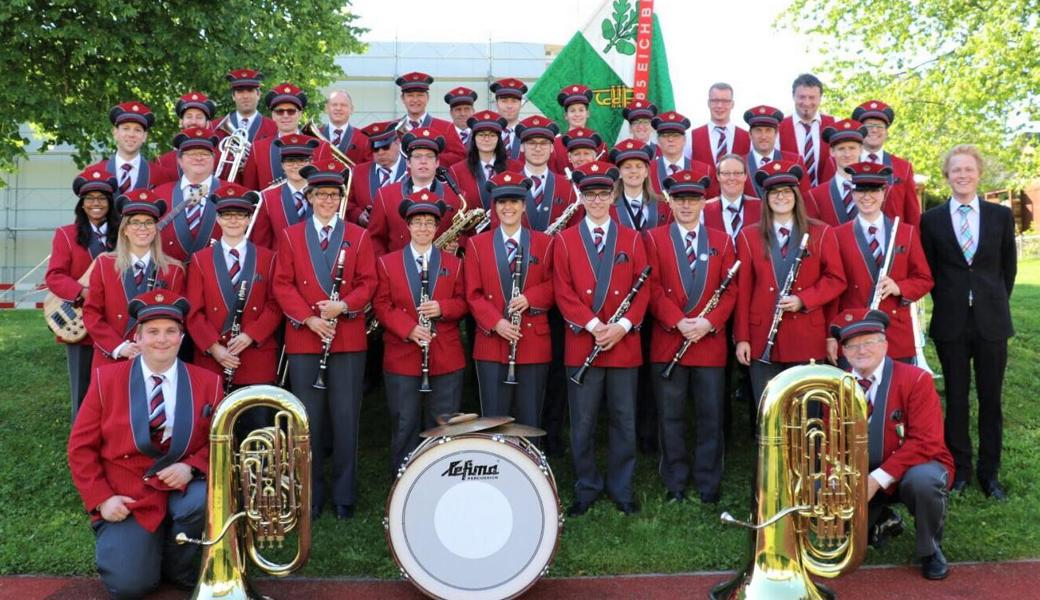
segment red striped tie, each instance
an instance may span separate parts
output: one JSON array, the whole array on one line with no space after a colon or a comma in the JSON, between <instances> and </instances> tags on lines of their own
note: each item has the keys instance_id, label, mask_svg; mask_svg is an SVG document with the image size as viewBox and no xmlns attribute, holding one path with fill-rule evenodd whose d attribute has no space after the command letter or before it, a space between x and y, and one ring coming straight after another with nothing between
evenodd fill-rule
<instances>
[{"instance_id":1,"label":"red striped tie","mask_svg":"<svg viewBox=\"0 0 1040 600\"><path fill-rule=\"evenodd\" d=\"M873 256L875 263L879 268L883 262L883 254L877 236L878 228L872 225L868 227L868 232L870 236L869 245L869 249Z\"/></svg>"},{"instance_id":2,"label":"red striped tie","mask_svg":"<svg viewBox=\"0 0 1040 600\"><path fill-rule=\"evenodd\" d=\"M334 137L331 143L335 146L337 146L341 143L343 130L338 128L334 130Z\"/></svg>"},{"instance_id":3,"label":"red striped tie","mask_svg":"<svg viewBox=\"0 0 1040 600\"><path fill-rule=\"evenodd\" d=\"M302 220L306 214L306 207L304 199L303 191L296 191L292 194L298 218Z\"/></svg>"},{"instance_id":4,"label":"red striped tie","mask_svg":"<svg viewBox=\"0 0 1040 600\"><path fill-rule=\"evenodd\" d=\"M328 248L330 240L332 228L330 225L327 225L322 228L321 233L320 248L324 251Z\"/></svg>"},{"instance_id":5,"label":"red striped tie","mask_svg":"<svg viewBox=\"0 0 1040 600\"><path fill-rule=\"evenodd\" d=\"M518 243L512 239L506 239L507 261L510 267L510 273L515 275L516 265L515 259L518 248Z\"/></svg>"},{"instance_id":6,"label":"red striped tie","mask_svg":"<svg viewBox=\"0 0 1040 600\"><path fill-rule=\"evenodd\" d=\"M868 159L873 163L877 163L878 161L878 155L875 153L869 153L868 155Z\"/></svg>"},{"instance_id":7,"label":"red striped tie","mask_svg":"<svg viewBox=\"0 0 1040 600\"><path fill-rule=\"evenodd\" d=\"M134 263L135 272L134 277L135 284L138 288L144 280L144 275L145 265L144 261L139 260Z\"/></svg>"},{"instance_id":8,"label":"red striped tie","mask_svg":"<svg viewBox=\"0 0 1040 600\"><path fill-rule=\"evenodd\" d=\"M859 378L858 382L867 397L868 403L868 419L871 415L873 410L873 403L870 399L869 392L872 382L870 379L864 378Z\"/></svg>"},{"instance_id":9,"label":"red striped tie","mask_svg":"<svg viewBox=\"0 0 1040 600\"><path fill-rule=\"evenodd\" d=\"M696 233L694 230L686 233L685 237L686 243L686 252L688 264L691 271L694 271L696 267L696 262L697 256L695 243Z\"/></svg>"},{"instance_id":10,"label":"red striped tie","mask_svg":"<svg viewBox=\"0 0 1040 600\"><path fill-rule=\"evenodd\" d=\"M545 175L535 175L531 178L533 182L532 194L536 201L536 205L540 206L544 195L544 179Z\"/></svg>"},{"instance_id":11,"label":"red striped tie","mask_svg":"<svg viewBox=\"0 0 1040 600\"><path fill-rule=\"evenodd\" d=\"M229 252L232 258L232 263L229 269L229 274L232 284L237 284L240 271L240 255L238 249L230 249Z\"/></svg>"},{"instance_id":12,"label":"red striped tie","mask_svg":"<svg viewBox=\"0 0 1040 600\"><path fill-rule=\"evenodd\" d=\"M731 227L732 235L735 237L739 231L741 220L740 208L732 205L727 207L727 210L732 213L731 223Z\"/></svg>"},{"instance_id":13,"label":"red striped tie","mask_svg":"<svg viewBox=\"0 0 1040 600\"><path fill-rule=\"evenodd\" d=\"M812 123L802 123L805 133L805 139L803 149L803 157L808 175L812 184L817 185L817 177L814 146L812 135Z\"/></svg>"},{"instance_id":14,"label":"red striped tie","mask_svg":"<svg viewBox=\"0 0 1040 600\"><path fill-rule=\"evenodd\" d=\"M843 202L848 218L855 216L857 210L855 206L851 192L852 190L852 184L848 181L843 181Z\"/></svg>"},{"instance_id":15,"label":"red striped tie","mask_svg":"<svg viewBox=\"0 0 1040 600\"><path fill-rule=\"evenodd\" d=\"M604 231L601 227L597 227L593 229L594 240L593 240L597 250L598 254L603 254L604 248L605 247L604 240Z\"/></svg>"},{"instance_id":16,"label":"red striped tie","mask_svg":"<svg viewBox=\"0 0 1040 600\"><path fill-rule=\"evenodd\" d=\"M779 241L780 250L782 258L786 258L788 251L788 243L790 239L790 230L785 227L780 227L779 232L783 239Z\"/></svg>"},{"instance_id":17,"label":"red striped tie","mask_svg":"<svg viewBox=\"0 0 1040 600\"><path fill-rule=\"evenodd\" d=\"M152 441L156 445L160 445L162 441L166 421L164 397L163 395L162 386L164 379L163 375L152 375L151 377L153 384L152 394L149 400L149 428Z\"/></svg>"},{"instance_id":18,"label":"red striped tie","mask_svg":"<svg viewBox=\"0 0 1040 600\"><path fill-rule=\"evenodd\" d=\"M122 165L121 170L123 171L119 187L119 192L122 194L126 192L129 188L131 183L130 177L130 173L133 167L130 163L126 163Z\"/></svg>"},{"instance_id":19,"label":"red striped tie","mask_svg":"<svg viewBox=\"0 0 1040 600\"><path fill-rule=\"evenodd\" d=\"M201 201L189 207L187 215L187 220L191 234L194 238L201 223L202 211L203 207ZM200 193L201 185L197 184L189 184L189 194L190 198L196 198Z\"/></svg>"},{"instance_id":20,"label":"red striped tie","mask_svg":"<svg viewBox=\"0 0 1040 600\"><path fill-rule=\"evenodd\" d=\"M726 128L716 126L715 129L718 134L718 141L715 156L716 165L726 153Z\"/></svg>"},{"instance_id":21,"label":"red striped tie","mask_svg":"<svg viewBox=\"0 0 1040 600\"><path fill-rule=\"evenodd\" d=\"M675 164L672 164L668 166L672 174L676 173L680 170L679 166Z\"/></svg>"},{"instance_id":22,"label":"red striped tie","mask_svg":"<svg viewBox=\"0 0 1040 600\"><path fill-rule=\"evenodd\" d=\"M389 170L382 167L378 167L379 181L379 187L382 187L386 185L390 177L390 173Z\"/></svg>"}]
</instances>

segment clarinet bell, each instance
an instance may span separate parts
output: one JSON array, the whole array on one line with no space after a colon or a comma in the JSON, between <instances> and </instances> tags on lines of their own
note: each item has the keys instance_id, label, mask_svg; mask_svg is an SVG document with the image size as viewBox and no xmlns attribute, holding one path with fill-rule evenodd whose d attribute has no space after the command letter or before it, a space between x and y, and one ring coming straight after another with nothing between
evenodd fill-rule
<instances>
[{"instance_id":1,"label":"clarinet bell","mask_svg":"<svg viewBox=\"0 0 1040 600\"><path fill-rule=\"evenodd\" d=\"M421 380L420 386L418 390L421 393L428 393L432 392L432 387L431 387L428 374L424 373Z\"/></svg>"},{"instance_id":2,"label":"clarinet bell","mask_svg":"<svg viewBox=\"0 0 1040 600\"><path fill-rule=\"evenodd\" d=\"M517 385L518 383L516 378L515 367L513 364L510 364L508 368L506 377L503 383L509 385Z\"/></svg>"},{"instance_id":3,"label":"clarinet bell","mask_svg":"<svg viewBox=\"0 0 1040 600\"><path fill-rule=\"evenodd\" d=\"M324 380L325 366L321 365L319 368L316 378L312 386L314 388L323 390L327 387Z\"/></svg>"}]
</instances>

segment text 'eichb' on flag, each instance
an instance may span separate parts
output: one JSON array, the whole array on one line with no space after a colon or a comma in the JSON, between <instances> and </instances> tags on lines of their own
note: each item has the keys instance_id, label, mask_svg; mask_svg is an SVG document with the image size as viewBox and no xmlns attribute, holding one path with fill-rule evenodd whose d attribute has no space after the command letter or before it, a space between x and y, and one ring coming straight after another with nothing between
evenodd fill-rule
<instances>
[{"instance_id":1,"label":"text 'eichb' on flag","mask_svg":"<svg viewBox=\"0 0 1040 600\"><path fill-rule=\"evenodd\" d=\"M536 105L542 113L558 122L564 132L567 128L563 110L557 101L557 95L564 86L581 83L594 91L588 126L600 133L606 143L612 144L623 131L627 135L622 109L634 98L647 99L662 111L674 110L674 101L664 43L659 22L653 10L653 0L605 0L583 29L575 34L537 81L528 95L528 99Z\"/></svg>"}]
</instances>

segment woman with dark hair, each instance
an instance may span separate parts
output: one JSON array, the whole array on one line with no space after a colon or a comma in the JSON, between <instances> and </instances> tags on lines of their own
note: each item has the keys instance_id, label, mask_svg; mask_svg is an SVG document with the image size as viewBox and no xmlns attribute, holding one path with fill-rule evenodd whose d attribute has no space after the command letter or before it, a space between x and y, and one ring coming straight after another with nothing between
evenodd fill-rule
<instances>
[{"instance_id":1,"label":"woman with dark hair","mask_svg":"<svg viewBox=\"0 0 1040 600\"><path fill-rule=\"evenodd\" d=\"M508 156L501 136L507 121L494 111L486 110L474 114L468 121L472 136L465 159L451 166L451 173L467 200L469 209L475 208L478 201L488 215L494 214L494 207L485 185L490 177L507 170L508 164Z\"/></svg>"},{"instance_id":2,"label":"woman with dark hair","mask_svg":"<svg viewBox=\"0 0 1040 600\"><path fill-rule=\"evenodd\" d=\"M822 363L827 358L826 345L827 330L836 310L836 300L847 285L835 234L826 224L806 218L804 199L798 186L803 170L797 163L776 160L756 172L756 182L767 192L759 224L743 227L737 239L737 250L742 266L738 274L738 302L735 314L734 334L737 360L750 368L754 410L768 381L788 367L807 363L812 359ZM799 268L788 294L778 297L800 254L800 246L803 236L809 237ZM765 352L776 310L781 310L782 318L767 357Z\"/></svg>"},{"instance_id":3,"label":"woman with dark hair","mask_svg":"<svg viewBox=\"0 0 1040 600\"><path fill-rule=\"evenodd\" d=\"M45 278L45 283L50 292L62 300L81 306L87 297L89 272L96 256L115 248L119 218L113 207L113 195L118 186L117 179L101 166L93 166L75 177L72 188L78 200L75 206L75 222L56 229L52 242L52 248ZM73 420L89 384L90 367L93 355L93 342L89 335L75 344L66 344Z\"/></svg>"}]
</instances>

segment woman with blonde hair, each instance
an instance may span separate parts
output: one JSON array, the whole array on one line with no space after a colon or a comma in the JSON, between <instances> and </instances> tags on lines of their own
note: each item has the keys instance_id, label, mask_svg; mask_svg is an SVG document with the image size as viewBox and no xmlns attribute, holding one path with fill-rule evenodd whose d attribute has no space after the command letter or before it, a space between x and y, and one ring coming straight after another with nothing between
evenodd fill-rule
<instances>
[{"instance_id":1,"label":"woman with blonde hair","mask_svg":"<svg viewBox=\"0 0 1040 600\"><path fill-rule=\"evenodd\" d=\"M121 214L115 250L98 257L91 275L89 287L90 293L84 306L84 322L95 346L92 368L136 356L140 351L133 337L136 321L130 317L127 308L130 299L150 289L161 288L182 294L185 284L185 271L180 263L167 257L162 249L158 228L159 216L165 212L166 202L147 189L130 190L116 200L116 208Z\"/></svg>"}]
</instances>

